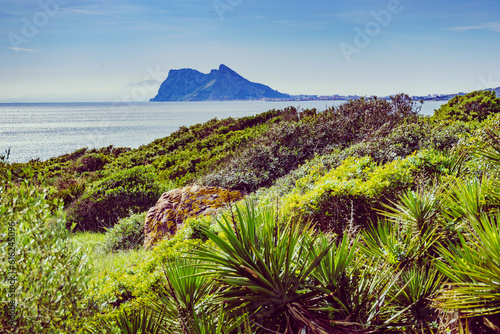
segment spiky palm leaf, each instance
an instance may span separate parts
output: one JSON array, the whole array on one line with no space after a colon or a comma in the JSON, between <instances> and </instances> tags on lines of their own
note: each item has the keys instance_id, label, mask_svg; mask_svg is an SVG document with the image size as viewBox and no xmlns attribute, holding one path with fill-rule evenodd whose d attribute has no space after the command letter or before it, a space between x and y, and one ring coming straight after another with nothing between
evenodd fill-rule
<instances>
[{"instance_id":1,"label":"spiky palm leaf","mask_svg":"<svg viewBox=\"0 0 500 334\"><path fill-rule=\"evenodd\" d=\"M320 283L321 289L326 293L327 308L338 325L342 325L358 332L383 331L390 324L386 321L389 317L389 311L386 306L386 300L389 292L397 281L398 277L391 268L381 261L372 261L372 257L368 259L359 254L360 236L353 237L347 234L342 237L340 242L336 244L330 249L313 274ZM323 236L315 246L320 250L324 248L327 238Z\"/></svg>"},{"instance_id":2,"label":"spiky palm leaf","mask_svg":"<svg viewBox=\"0 0 500 334\"><path fill-rule=\"evenodd\" d=\"M308 328L308 333L335 333L335 329L329 324L328 315L317 308L321 305L320 291L310 285L313 270L317 267L332 246L332 241L314 257L310 256L317 236L309 225L287 223L283 226L279 223L274 210L268 208L256 213L255 207L247 202L244 208L236 207L236 217L224 217L217 222L224 236L220 236L205 228L203 232L217 245L218 249L203 247L193 252L193 256L207 264L201 266L217 277L220 282L228 287L225 291L221 292L221 300L226 308L235 318L246 312L256 331L272 330L288 333L296 333L304 328Z\"/></svg>"},{"instance_id":3,"label":"spiky palm leaf","mask_svg":"<svg viewBox=\"0 0 500 334\"><path fill-rule=\"evenodd\" d=\"M500 214L494 215L483 214L478 222L471 222L475 233L470 234L468 238L461 237L461 244L457 246L451 245L443 245L438 249L443 259L435 264L439 270L451 281L436 299L437 306L446 310L458 310L465 317L490 315L500 313Z\"/></svg>"},{"instance_id":4,"label":"spiky palm leaf","mask_svg":"<svg viewBox=\"0 0 500 334\"><path fill-rule=\"evenodd\" d=\"M391 304L395 306L393 310L393 314L397 314L397 321L401 327L420 328L424 328L432 332L430 328L430 323L434 322L437 318L438 312L432 305L431 297L434 297L440 289L444 278L434 267L429 265L416 268L410 268L402 272L398 282L390 292Z\"/></svg>"},{"instance_id":5,"label":"spiky palm leaf","mask_svg":"<svg viewBox=\"0 0 500 334\"><path fill-rule=\"evenodd\" d=\"M435 225L438 214L439 216L441 204L439 190L435 193L423 192L418 193L412 190L408 190L399 197L399 202L393 202L392 205L383 205L388 209L385 211L381 211L381 214L388 218L395 223L400 224L402 223L411 227L415 236L424 234L427 230Z\"/></svg>"},{"instance_id":6,"label":"spiky palm leaf","mask_svg":"<svg viewBox=\"0 0 500 334\"><path fill-rule=\"evenodd\" d=\"M481 150L477 152L479 156L485 159L495 166L500 167L500 137L493 133L492 131L487 132L489 136L492 140L493 144L491 145L489 150ZM497 206L500 205L500 182L498 178L499 174L499 170L497 169L496 177L486 188L487 193L489 196L493 204Z\"/></svg>"},{"instance_id":7,"label":"spiky palm leaf","mask_svg":"<svg viewBox=\"0 0 500 334\"><path fill-rule=\"evenodd\" d=\"M376 226L372 226L362 233L362 238L364 243L360 246L361 250L368 256L372 258L382 258L396 268L402 269L409 266L425 263L430 256L431 251L440 239L437 228L428 228L421 234L414 235L410 226L407 226L386 221L381 221Z\"/></svg>"},{"instance_id":8,"label":"spiky palm leaf","mask_svg":"<svg viewBox=\"0 0 500 334\"><path fill-rule=\"evenodd\" d=\"M477 154L482 157L486 158L489 162L498 166L500 166L500 137L493 132L486 129L486 133L489 137L491 141L491 144L489 145L489 149L478 150Z\"/></svg>"},{"instance_id":9,"label":"spiky palm leaf","mask_svg":"<svg viewBox=\"0 0 500 334\"><path fill-rule=\"evenodd\" d=\"M203 313L199 315L195 314L191 334L251 334L253 333L251 329L250 322L246 314L238 318L229 318L221 306L217 315L215 313L207 314Z\"/></svg>"},{"instance_id":10,"label":"spiky palm leaf","mask_svg":"<svg viewBox=\"0 0 500 334\"><path fill-rule=\"evenodd\" d=\"M167 261L164 265L164 277L163 284L157 288L156 294L146 298L146 305L154 310L155 314L165 314L165 320L169 328L175 331L186 334L191 333L194 327L194 322L196 317L202 315L214 315L214 320L216 320L216 308L212 302L215 292L214 282L206 276L200 275L201 270L197 265L197 261L190 260L183 258L180 258Z\"/></svg>"},{"instance_id":11,"label":"spiky palm leaf","mask_svg":"<svg viewBox=\"0 0 500 334\"><path fill-rule=\"evenodd\" d=\"M487 212L490 205L487 200L487 194L486 189L491 182L492 181L484 177L480 180L476 179L466 180L457 179L454 185L451 186L448 196L446 196L443 204L444 208L443 212L445 216L450 222L461 223L465 220L472 222L478 222L483 213Z\"/></svg>"},{"instance_id":12,"label":"spiky palm leaf","mask_svg":"<svg viewBox=\"0 0 500 334\"><path fill-rule=\"evenodd\" d=\"M135 310L128 316L124 311L120 311L118 315L107 319L102 319L89 325L89 328L84 329L89 333L96 334L116 334L117 332L121 334L149 334L172 333L163 326L164 313L160 313L155 315L154 310L144 308L140 310Z\"/></svg>"}]
</instances>

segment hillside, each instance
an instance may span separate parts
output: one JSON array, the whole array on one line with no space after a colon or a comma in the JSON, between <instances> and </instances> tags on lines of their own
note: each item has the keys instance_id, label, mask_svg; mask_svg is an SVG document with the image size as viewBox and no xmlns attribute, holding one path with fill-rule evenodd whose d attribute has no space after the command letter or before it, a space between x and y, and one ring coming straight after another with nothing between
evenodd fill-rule
<instances>
[{"instance_id":1,"label":"hillside","mask_svg":"<svg viewBox=\"0 0 500 334\"><path fill-rule=\"evenodd\" d=\"M419 104L404 93L387 99L361 98L323 111L288 108L237 119L214 120L184 128L137 149L120 148L84 149L45 161L10 163L0 156L0 236L9 241L9 225L16 233L15 264L8 270L16 273L18 325L8 323L9 303L0 304L1 324L8 332L73 332L108 333L142 332L171 333L351 333L458 333L467 326L471 333L493 333L500 324L500 301L497 297L500 243L500 99L490 92L474 92L448 102L431 117L418 115ZM216 216L189 218L174 236L161 241L151 250L143 249L145 213L165 191L192 185L220 187L245 194L245 199ZM2 252L1 270L7 271L7 252ZM34 308L39 316L29 316Z\"/></svg>"},{"instance_id":2,"label":"hillside","mask_svg":"<svg viewBox=\"0 0 500 334\"><path fill-rule=\"evenodd\" d=\"M270 88L262 84L251 82L238 74L225 65L221 64L218 70L212 70L209 74L204 74L195 70L191 69L170 70L167 78L161 85L156 96L149 101L153 102L166 101L213 101L236 100L246 100L282 98L286 98L291 97L287 94L283 94Z\"/></svg>"}]
</instances>

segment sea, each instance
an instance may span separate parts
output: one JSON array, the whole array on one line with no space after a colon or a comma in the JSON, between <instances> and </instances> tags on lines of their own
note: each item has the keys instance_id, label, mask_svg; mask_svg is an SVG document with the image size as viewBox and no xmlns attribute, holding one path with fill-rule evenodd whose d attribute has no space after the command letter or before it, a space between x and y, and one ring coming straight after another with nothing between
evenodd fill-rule
<instances>
[{"instance_id":1,"label":"sea","mask_svg":"<svg viewBox=\"0 0 500 334\"><path fill-rule=\"evenodd\" d=\"M159 138L165 137L183 126L189 126L216 118L221 119L229 117L237 118L254 115L273 109L282 109L289 106L293 106L299 109L314 108L321 112L331 106L336 106L346 102L341 100L323 101L221 101L187 102L87 103L10 103L0 104L0 155L10 149L9 162L27 162L33 159L45 160L71 152L81 148L99 148L108 146L137 148ZM421 111L421 115L432 115L435 109L447 101L425 101Z\"/></svg>"}]
</instances>

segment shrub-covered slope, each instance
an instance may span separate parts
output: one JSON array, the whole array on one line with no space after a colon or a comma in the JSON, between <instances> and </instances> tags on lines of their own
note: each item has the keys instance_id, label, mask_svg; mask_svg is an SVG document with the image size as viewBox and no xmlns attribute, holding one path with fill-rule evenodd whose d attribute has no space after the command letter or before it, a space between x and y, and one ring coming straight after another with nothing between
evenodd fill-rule
<instances>
[{"instance_id":1,"label":"shrub-covered slope","mask_svg":"<svg viewBox=\"0 0 500 334\"><path fill-rule=\"evenodd\" d=\"M109 147L98 150L82 150L46 161L15 164L0 161L0 238L9 238L9 220L15 220L22 244L16 254L51 271L15 266L24 284L17 285L19 309L19 333L87 330L92 333L152 332L159 333L456 333L495 333L500 325L500 302L498 298L500 190L500 114L488 109L463 116L463 107L455 100L444 106L447 116L418 117L419 105L403 94L386 101L374 98L356 100L326 111L285 109L239 119L214 120L181 130L135 150ZM217 217L191 218L173 238L161 241L152 251L139 250L144 213L163 191L192 183L222 186L247 192L246 200ZM63 226L94 231L108 230L103 238L86 234L78 235L70 242ZM34 293L43 286L58 292L55 298ZM473 100L495 98L481 92L473 94ZM0 311L8 320L9 304L2 302ZM82 244L90 259L88 264L76 244ZM7 256L3 256L0 271L6 273ZM41 305L37 316L32 311L34 303ZM3 294L11 287L4 282L0 287ZM30 243L29 239L42 240L42 244Z\"/></svg>"}]
</instances>

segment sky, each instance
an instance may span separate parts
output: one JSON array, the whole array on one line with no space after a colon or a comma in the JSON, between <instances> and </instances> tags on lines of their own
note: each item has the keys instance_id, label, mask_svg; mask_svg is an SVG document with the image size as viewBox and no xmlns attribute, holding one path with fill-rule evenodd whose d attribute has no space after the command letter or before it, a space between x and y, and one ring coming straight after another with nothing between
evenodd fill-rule
<instances>
[{"instance_id":1,"label":"sky","mask_svg":"<svg viewBox=\"0 0 500 334\"><path fill-rule=\"evenodd\" d=\"M344 0L286 0L0 0L0 100L47 99L75 98L91 101L105 98L132 83L136 83L133 100L153 98L156 88L154 81L164 81L170 69L193 68L205 74L223 63L251 81L262 83L282 92L291 94L344 95L374 95L383 96L402 92L413 95L420 95L465 92L500 86L500 0Z\"/></svg>"}]
</instances>

